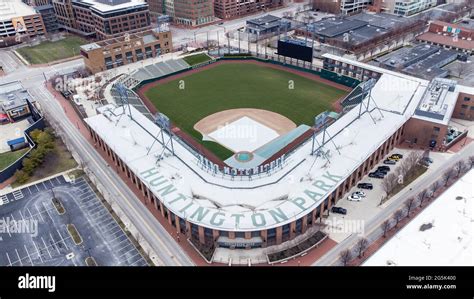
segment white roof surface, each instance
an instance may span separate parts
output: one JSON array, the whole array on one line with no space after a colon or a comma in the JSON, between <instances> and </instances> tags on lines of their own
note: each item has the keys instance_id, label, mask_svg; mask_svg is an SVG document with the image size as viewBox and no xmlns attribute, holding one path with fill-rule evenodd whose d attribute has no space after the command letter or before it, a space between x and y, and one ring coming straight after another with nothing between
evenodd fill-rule
<instances>
[{"instance_id":1,"label":"white roof surface","mask_svg":"<svg viewBox=\"0 0 474 299\"><path fill-rule=\"evenodd\" d=\"M277 227L293 221L306 215L321 203L326 196L330 194L385 141L411 117L423 92L427 85L427 81L406 76L384 74L375 85L371 95L382 112L376 111L373 99L369 105L369 113L365 112L358 118L358 107L354 108L331 125L327 130L337 146L338 150L330 143L326 144L324 152L328 151L330 157L329 161L322 157L311 156L311 142L307 142L287 158L283 167L270 175L254 176L251 181L246 177L232 179L204 171L198 164L198 159L175 141L174 146L177 157L169 156L156 163L157 158L162 152L161 145L157 142L153 143L153 136L158 136L159 128L131 106L131 113L136 122L131 120L127 115L117 117L106 111L111 109L117 114L123 113L123 109L109 105L100 109L104 113L86 119L87 123L150 188L172 212L189 221L207 227L222 230L250 231ZM322 136L316 138L321 142Z\"/></svg>"},{"instance_id":2,"label":"white roof surface","mask_svg":"<svg viewBox=\"0 0 474 299\"><path fill-rule=\"evenodd\" d=\"M92 4L94 9L97 9L98 11L105 12L132 7L137 6L146 5L145 1L143 0L131 0L127 2L120 4L114 5L110 5L98 2L94 0L82 0L82 2L90 4Z\"/></svg>"},{"instance_id":3,"label":"white roof surface","mask_svg":"<svg viewBox=\"0 0 474 299\"><path fill-rule=\"evenodd\" d=\"M364 263L364 266L384 266L388 265L407 266L474 266L474 250L473 246L474 218L473 210L474 200L474 192L472 184L474 180L474 170L471 170L446 191L420 214L400 231L389 241ZM433 224L431 228L420 232L420 227L424 224ZM456 200L459 195L462 199Z\"/></svg>"},{"instance_id":4,"label":"white roof surface","mask_svg":"<svg viewBox=\"0 0 474 299\"><path fill-rule=\"evenodd\" d=\"M0 21L4 21L8 20L8 22L12 18L23 16L27 16L37 14L37 12L31 7L24 3L20 0L11 0L7 1L0 1Z\"/></svg>"}]
</instances>

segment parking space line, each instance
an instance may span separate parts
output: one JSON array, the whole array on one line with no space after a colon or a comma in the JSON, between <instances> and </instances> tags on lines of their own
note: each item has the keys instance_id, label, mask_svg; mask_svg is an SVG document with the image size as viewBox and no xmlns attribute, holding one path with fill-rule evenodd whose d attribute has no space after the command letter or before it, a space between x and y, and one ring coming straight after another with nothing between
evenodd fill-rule
<instances>
[{"instance_id":1,"label":"parking space line","mask_svg":"<svg viewBox=\"0 0 474 299\"><path fill-rule=\"evenodd\" d=\"M40 183L43 185L45 191L46 190L51 190L47 188L47 187L44 183L44 181Z\"/></svg>"},{"instance_id":2,"label":"parking space line","mask_svg":"<svg viewBox=\"0 0 474 299\"><path fill-rule=\"evenodd\" d=\"M11 238L11 235L10 230L8 225L6 230L10 238ZM2 221L3 219L2 223L6 223L5 218L6 217L2 217Z\"/></svg>"},{"instance_id":3,"label":"parking space line","mask_svg":"<svg viewBox=\"0 0 474 299\"><path fill-rule=\"evenodd\" d=\"M91 213L90 215L94 213L96 213L102 211L103 211L103 207L99 204L95 204L97 205L91 206L86 210L90 213Z\"/></svg>"},{"instance_id":4,"label":"parking space line","mask_svg":"<svg viewBox=\"0 0 474 299\"><path fill-rule=\"evenodd\" d=\"M6 255L9 263L9 266L12 266L11 260L8 254L8 252L5 252Z\"/></svg>"},{"instance_id":5,"label":"parking space line","mask_svg":"<svg viewBox=\"0 0 474 299\"><path fill-rule=\"evenodd\" d=\"M127 245L123 246L116 251L119 252L123 250L125 248L127 248L131 245L134 247L132 243L130 242L128 242ZM116 245L123 243L123 241L126 241L124 240L122 241Z\"/></svg>"},{"instance_id":6,"label":"parking space line","mask_svg":"<svg viewBox=\"0 0 474 299\"><path fill-rule=\"evenodd\" d=\"M32 241L36 250L37 254L40 259L42 263L43 265L44 263L44 262L41 255L40 256L40 252L35 242L33 241Z\"/></svg>"},{"instance_id":7,"label":"parking space line","mask_svg":"<svg viewBox=\"0 0 474 299\"><path fill-rule=\"evenodd\" d=\"M36 202L34 205L38 213L38 214L40 217L42 221L43 223L44 221L44 219L42 215L41 216L42 213L38 208L36 205Z\"/></svg>"},{"instance_id":8,"label":"parking space line","mask_svg":"<svg viewBox=\"0 0 474 299\"><path fill-rule=\"evenodd\" d=\"M47 245L46 244L46 243L43 238L42 236L41 239L45 247L45 248L47 251L51 259L52 259L52 256L49 250Z\"/></svg>"},{"instance_id":9,"label":"parking space line","mask_svg":"<svg viewBox=\"0 0 474 299\"><path fill-rule=\"evenodd\" d=\"M45 204L44 202L41 202L43 206L45 209L46 213L53 223L54 223L54 220L53 219L49 213L48 208Z\"/></svg>"},{"instance_id":10,"label":"parking space line","mask_svg":"<svg viewBox=\"0 0 474 299\"><path fill-rule=\"evenodd\" d=\"M23 264L20 257L17 249L15 247L15 251L17 255L18 259L18 261L19 261L21 266L23 266Z\"/></svg>"},{"instance_id":11,"label":"parking space line","mask_svg":"<svg viewBox=\"0 0 474 299\"><path fill-rule=\"evenodd\" d=\"M59 255L60 253L60 252L57 245L55 244L57 243L51 234L50 232L49 234L51 241L52 239L51 247L55 249L58 253Z\"/></svg>"},{"instance_id":12,"label":"parking space line","mask_svg":"<svg viewBox=\"0 0 474 299\"><path fill-rule=\"evenodd\" d=\"M64 243L64 245L65 245L67 250L69 250L69 248L65 241L64 242L64 237L63 239L62 235L58 229L56 227L56 230L58 233L61 239L62 243Z\"/></svg>"},{"instance_id":13,"label":"parking space line","mask_svg":"<svg viewBox=\"0 0 474 299\"><path fill-rule=\"evenodd\" d=\"M121 258L128 253L135 251L136 249L133 245L132 248L126 251L122 254L118 257ZM124 248L126 248L125 246ZM119 251L121 251L120 249Z\"/></svg>"},{"instance_id":14,"label":"parking space line","mask_svg":"<svg viewBox=\"0 0 474 299\"><path fill-rule=\"evenodd\" d=\"M33 194L30 189L29 187L23 189L27 189L29 191L29 195L32 195Z\"/></svg>"},{"instance_id":15,"label":"parking space line","mask_svg":"<svg viewBox=\"0 0 474 299\"><path fill-rule=\"evenodd\" d=\"M114 242L116 243L111 245L114 247L122 243L127 240L129 239L127 238L124 239L119 241L120 242ZM118 235L120 236L113 238L115 239L110 240L109 243L111 243L119 237L124 236L126 235L123 234Z\"/></svg>"},{"instance_id":16,"label":"parking space line","mask_svg":"<svg viewBox=\"0 0 474 299\"><path fill-rule=\"evenodd\" d=\"M21 210L18 210L19 213L23 222L25 222L25 220L22 213L21 214Z\"/></svg>"},{"instance_id":17,"label":"parking space line","mask_svg":"<svg viewBox=\"0 0 474 299\"><path fill-rule=\"evenodd\" d=\"M37 185L38 184L32 185L36 187L38 193L40 191L39 187Z\"/></svg>"},{"instance_id":18,"label":"parking space line","mask_svg":"<svg viewBox=\"0 0 474 299\"><path fill-rule=\"evenodd\" d=\"M25 244L24 243L24 247L28 257L32 266L34 266L34 262L33 264L31 257Z\"/></svg>"},{"instance_id":19,"label":"parking space line","mask_svg":"<svg viewBox=\"0 0 474 299\"><path fill-rule=\"evenodd\" d=\"M89 193L88 191L88 193L80 195L79 197L81 201L81 202L85 202L84 198L85 199L91 198L95 197L95 194Z\"/></svg>"},{"instance_id":20,"label":"parking space line","mask_svg":"<svg viewBox=\"0 0 474 299\"><path fill-rule=\"evenodd\" d=\"M113 230L118 228L115 226L111 228L104 232L106 234L114 234L119 231L120 231L120 227L117 229L119 230L117 230L113 233L109 233Z\"/></svg>"},{"instance_id":21,"label":"parking space line","mask_svg":"<svg viewBox=\"0 0 474 299\"><path fill-rule=\"evenodd\" d=\"M140 254L137 250L136 254L128 258L130 260L131 260L135 257ZM125 253L123 254L125 255L127 253L129 253L127 252Z\"/></svg>"},{"instance_id":22,"label":"parking space line","mask_svg":"<svg viewBox=\"0 0 474 299\"><path fill-rule=\"evenodd\" d=\"M95 218L94 220L100 224L106 219L109 217L111 217L107 212L105 213L104 214L100 216Z\"/></svg>"},{"instance_id":23,"label":"parking space line","mask_svg":"<svg viewBox=\"0 0 474 299\"><path fill-rule=\"evenodd\" d=\"M31 213L28 207L26 207L26 209L29 214L30 215L28 219L30 219L34 220L34 217Z\"/></svg>"},{"instance_id":24,"label":"parking space line","mask_svg":"<svg viewBox=\"0 0 474 299\"><path fill-rule=\"evenodd\" d=\"M113 239L108 241L110 243L114 242L116 240L121 237L127 237L123 234L122 234L118 236Z\"/></svg>"}]
</instances>

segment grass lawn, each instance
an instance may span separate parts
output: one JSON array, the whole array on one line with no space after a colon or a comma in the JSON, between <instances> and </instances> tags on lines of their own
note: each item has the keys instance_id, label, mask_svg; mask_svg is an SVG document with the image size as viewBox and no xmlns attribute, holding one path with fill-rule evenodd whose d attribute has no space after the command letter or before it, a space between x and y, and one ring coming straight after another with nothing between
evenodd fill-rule
<instances>
[{"instance_id":1,"label":"grass lawn","mask_svg":"<svg viewBox=\"0 0 474 299\"><path fill-rule=\"evenodd\" d=\"M228 109L245 108L264 109L275 112L287 117L298 125L303 124L312 125L315 116L326 110L330 110L332 103L348 92L285 71L273 69L253 64L224 64L201 72L192 74L164 84L159 83L145 93L158 110L168 116L176 125L189 134L219 157L225 159L232 155L231 151L216 143L208 141L203 142L201 134L193 129L194 124L203 118L214 113ZM179 80L184 80L185 86L184 90L179 88ZM288 88L292 79L294 89Z\"/></svg>"},{"instance_id":2,"label":"grass lawn","mask_svg":"<svg viewBox=\"0 0 474 299\"><path fill-rule=\"evenodd\" d=\"M3 170L18 159L29 150L29 148L25 148L13 152L9 152L1 153L0 156L0 170Z\"/></svg>"},{"instance_id":3,"label":"grass lawn","mask_svg":"<svg viewBox=\"0 0 474 299\"><path fill-rule=\"evenodd\" d=\"M207 54L201 53L199 54L188 56L183 58L188 64L192 66L195 65L211 60L211 59Z\"/></svg>"},{"instance_id":4,"label":"grass lawn","mask_svg":"<svg viewBox=\"0 0 474 299\"><path fill-rule=\"evenodd\" d=\"M38 45L30 47L29 46L23 47L18 49L17 52L25 58L29 63L34 64L40 64L52 62L58 60L67 58L79 55L80 53L79 47L88 42L80 37L73 36L69 36L64 39L57 41L52 42L48 41L43 42Z\"/></svg>"}]
</instances>

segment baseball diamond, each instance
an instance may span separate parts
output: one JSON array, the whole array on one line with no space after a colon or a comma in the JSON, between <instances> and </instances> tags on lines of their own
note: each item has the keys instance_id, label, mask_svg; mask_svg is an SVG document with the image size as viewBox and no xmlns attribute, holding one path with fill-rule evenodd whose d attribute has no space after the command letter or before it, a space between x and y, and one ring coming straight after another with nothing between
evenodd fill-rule
<instances>
[{"instance_id":1,"label":"baseball diamond","mask_svg":"<svg viewBox=\"0 0 474 299\"><path fill-rule=\"evenodd\" d=\"M193 73L185 73L172 80L159 80L142 88L139 92L155 106L157 110L168 116L174 124L212 152L223 161L228 158L235 152L224 145L209 138L204 138L198 124L215 113L233 109L259 109L279 114L298 125L312 125L314 116L326 110L331 109L331 105L340 98L347 94L347 90L340 86L331 86L319 81L317 76L307 78L293 72L269 67L255 63L236 63L232 61L214 63L201 71L197 70ZM275 122L279 121L280 117L275 117ZM273 121L269 118L267 124Z\"/></svg>"}]
</instances>

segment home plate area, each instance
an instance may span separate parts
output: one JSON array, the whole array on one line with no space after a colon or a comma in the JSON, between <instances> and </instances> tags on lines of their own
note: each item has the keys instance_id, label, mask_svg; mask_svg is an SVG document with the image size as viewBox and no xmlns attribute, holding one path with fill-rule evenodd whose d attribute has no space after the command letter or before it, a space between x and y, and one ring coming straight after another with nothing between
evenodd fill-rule
<instances>
[{"instance_id":1,"label":"home plate area","mask_svg":"<svg viewBox=\"0 0 474 299\"><path fill-rule=\"evenodd\" d=\"M274 130L256 121L249 117L245 116L233 122L226 124L208 135L210 140L217 142L236 153L241 152L252 152L279 136L279 134Z\"/></svg>"}]
</instances>

